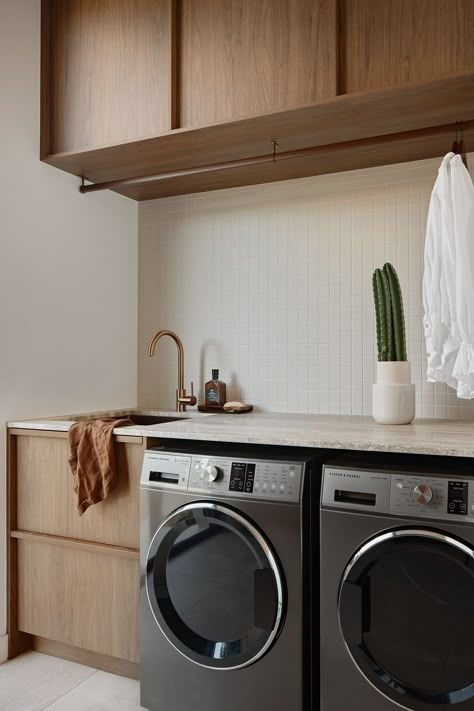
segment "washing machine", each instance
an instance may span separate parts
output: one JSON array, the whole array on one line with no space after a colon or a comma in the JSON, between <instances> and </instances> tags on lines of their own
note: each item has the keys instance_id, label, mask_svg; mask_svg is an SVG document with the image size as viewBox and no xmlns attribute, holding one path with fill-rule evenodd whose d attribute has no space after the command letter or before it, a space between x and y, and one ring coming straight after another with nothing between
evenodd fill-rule
<instances>
[{"instance_id":1,"label":"washing machine","mask_svg":"<svg viewBox=\"0 0 474 711\"><path fill-rule=\"evenodd\" d=\"M311 710L312 631L310 610L304 599L310 599L309 562L312 557L311 515L319 507L310 505L312 480L321 479L314 474L314 459L290 450L284 455L246 449L234 450L196 443L190 448L152 449L145 452L141 477L141 596L140 601L141 705L152 711L305 711Z\"/></svg>"},{"instance_id":2,"label":"washing machine","mask_svg":"<svg viewBox=\"0 0 474 711\"><path fill-rule=\"evenodd\" d=\"M443 468L405 470L372 466L342 466L331 462L323 468L321 508L321 711L394 711L401 708L416 711L472 711L474 707L474 466L452 461Z\"/></svg>"}]
</instances>

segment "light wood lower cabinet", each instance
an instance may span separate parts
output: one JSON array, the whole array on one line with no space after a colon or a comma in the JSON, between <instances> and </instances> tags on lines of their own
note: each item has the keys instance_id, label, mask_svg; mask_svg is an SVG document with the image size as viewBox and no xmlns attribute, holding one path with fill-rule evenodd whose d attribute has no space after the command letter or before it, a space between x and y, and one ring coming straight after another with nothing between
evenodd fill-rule
<instances>
[{"instance_id":1,"label":"light wood lower cabinet","mask_svg":"<svg viewBox=\"0 0 474 711\"><path fill-rule=\"evenodd\" d=\"M31 647L105 669L136 677L138 672L139 549L139 483L144 444L141 437L119 436L115 438L118 472L117 487L106 500L88 509L81 518L78 513L68 458L69 451L67 433L29 430L10 430L8 434L8 553L9 563L8 600L9 655L13 656Z\"/></svg>"},{"instance_id":2,"label":"light wood lower cabinet","mask_svg":"<svg viewBox=\"0 0 474 711\"><path fill-rule=\"evenodd\" d=\"M115 443L118 471L117 486L106 500L88 509L83 516L79 516L73 486L73 479L68 463L69 447L67 437L19 436L17 441L17 525L19 529L139 549L138 487L143 453L141 438L130 438Z\"/></svg>"},{"instance_id":3,"label":"light wood lower cabinet","mask_svg":"<svg viewBox=\"0 0 474 711\"><path fill-rule=\"evenodd\" d=\"M18 627L20 631L133 662L138 662L138 625L139 567L138 558L120 556L61 545L50 544L46 541L18 540Z\"/></svg>"}]
</instances>

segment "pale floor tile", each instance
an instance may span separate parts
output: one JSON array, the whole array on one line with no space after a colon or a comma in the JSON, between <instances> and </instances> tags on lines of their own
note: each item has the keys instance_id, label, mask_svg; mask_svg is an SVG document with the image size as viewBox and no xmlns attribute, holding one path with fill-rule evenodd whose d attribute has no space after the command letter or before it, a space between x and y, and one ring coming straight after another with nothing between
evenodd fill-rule
<instances>
[{"instance_id":1,"label":"pale floor tile","mask_svg":"<svg viewBox=\"0 0 474 711\"><path fill-rule=\"evenodd\" d=\"M96 670L76 663L33 652L28 652L0 666L0 711L43 711L59 698L87 679L96 674Z\"/></svg>"},{"instance_id":2,"label":"pale floor tile","mask_svg":"<svg viewBox=\"0 0 474 711\"><path fill-rule=\"evenodd\" d=\"M99 671L91 677L49 706L47 711L141 711L139 700L139 682L126 678L117 676L106 672Z\"/></svg>"}]
</instances>

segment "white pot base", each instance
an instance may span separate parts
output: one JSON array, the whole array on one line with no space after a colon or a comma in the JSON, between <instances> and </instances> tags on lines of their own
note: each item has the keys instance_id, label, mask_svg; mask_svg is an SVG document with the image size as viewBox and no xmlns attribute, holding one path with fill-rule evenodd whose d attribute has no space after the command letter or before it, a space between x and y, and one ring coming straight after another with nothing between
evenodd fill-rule
<instances>
[{"instance_id":1,"label":"white pot base","mask_svg":"<svg viewBox=\"0 0 474 711\"><path fill-rule=\"evenodd\" d=\"M394 384L378 383L373 385L373 389L372 393L373 397L372 407L373 417L377 423L395 425L410 424L413 420L415 416L415 384Z\"/></svg>"}]
</instances>

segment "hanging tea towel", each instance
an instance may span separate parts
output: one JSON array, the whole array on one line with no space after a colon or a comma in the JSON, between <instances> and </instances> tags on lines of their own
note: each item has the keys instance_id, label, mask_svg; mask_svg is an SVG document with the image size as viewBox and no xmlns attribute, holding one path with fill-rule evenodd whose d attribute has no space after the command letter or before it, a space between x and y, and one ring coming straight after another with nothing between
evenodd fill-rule
<instances>
[{"instance_id":1,"label":"hanging tea towel","mask_svg":"<svg viewBox=\"0 0 474 711\"><path fill-rule=\"evenodd\" d=\"M453 317L455 306L453 302L454 240L454 226L451 191L450 163L455 154L450 152L444 158L439 169L437 178L432 193L429 207L424 258L423 295L424 323L427 357L427 379L431 382L444 382L456 389L458 383L452 375L457 355L459 344L453 334Z\"/></svg>"},{"instance_id":2,"label":"hanging tea towel","mask_svg":"<svg viewBox=\"0 0 474 711\"><path fill-rule=\"evenodd\" d=\"M459 340L459 349L453 373L458 382L457 391L458 397L468 399L474 398L474 186L469 173L464 164L460 155L455 155L450 164L451 174L451 186L454 226L456 264L455 275L456 327Z\"/></svg>"}]
</instances>

